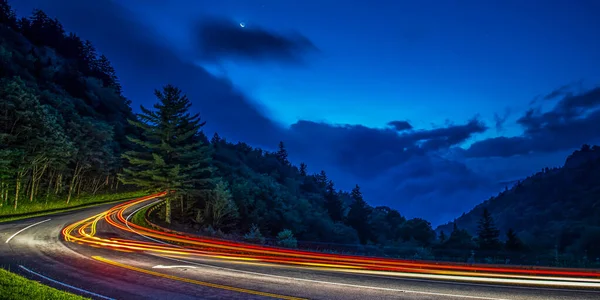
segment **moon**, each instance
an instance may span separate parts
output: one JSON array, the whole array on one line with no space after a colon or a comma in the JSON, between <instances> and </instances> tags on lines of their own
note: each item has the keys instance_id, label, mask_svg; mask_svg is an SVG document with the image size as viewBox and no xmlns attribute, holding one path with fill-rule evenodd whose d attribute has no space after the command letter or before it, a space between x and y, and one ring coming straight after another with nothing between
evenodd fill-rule
<instances>
[{"instance_id":1,"label":"moon","mask_svg":"<svg viewBox=\"0 0 600 300\"><path fill-rule=\"evenodd\" d=\"M246 26L247 25L243 22L240 22L239 25L241 28L245 28Z\"/></svg>"}]
</instances>

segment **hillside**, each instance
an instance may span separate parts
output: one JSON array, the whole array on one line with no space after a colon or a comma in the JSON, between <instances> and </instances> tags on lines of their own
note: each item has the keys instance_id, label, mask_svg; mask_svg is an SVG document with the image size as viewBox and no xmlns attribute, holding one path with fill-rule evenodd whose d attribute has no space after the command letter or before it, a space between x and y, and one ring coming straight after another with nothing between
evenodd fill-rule
<instances>
[{"instance_id":1,"label":"hillside","mask_svg":"<svg viewBox=\"0 0 600 300\"><path fill-rule=\"evenodd\" d=\"M69 206L87 196L108 193L116 195L124 190L117 180L116 175L123 166L119 155L131 146L126 140L126 136L135 132L126 119L135 117L127 99L123 96L114 70L106 57L98 53L92 44L71 33L66 33L58 20L51 18L38 9L28 18L18 18L5 0L0 5L0 105L2 112L0 119L0 207L2 215L34 212L50 208L59 208Z\"/></svg>"},{"instance_id":2,"label":"hillside","mask_svg":"<svg viewBox=\"0 0 600 300\"><path fill-rule=\"evenodd\" d=\"M600 147L585 145L568 157L562 168L546 169L518 182L511 188L475 207L471 211L456 219L457 225L473 234L477 231L477 223L486 207L489 210L499 230L505 232L512 228L527 245L538 253L550 253L558 250L558 254L577 257L587 257L593 260L600 257ZM454 224L450 223L438 227L436 231L450 232Z\"/></svg>"}]
</instances>

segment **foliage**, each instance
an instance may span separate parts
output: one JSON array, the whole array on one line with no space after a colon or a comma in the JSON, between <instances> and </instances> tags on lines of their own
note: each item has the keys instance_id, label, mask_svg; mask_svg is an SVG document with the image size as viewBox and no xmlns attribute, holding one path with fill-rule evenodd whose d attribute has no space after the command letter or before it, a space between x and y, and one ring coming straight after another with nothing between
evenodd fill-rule
<instances>
[{"instance_id":1,"label":"foliage","mask_svg":"<svg viewBox=\"0 0 600 300\"><path fill-rule=\"evenodd\" d=\"M201 122L198 114L190 115L189 110L191 104L187 97L177 88L171 85L166 85L162 91L155 90L155 94L159 101L154 106L154 111L141 106L142 113L137 115L137 120L128 121L141 130L141 136L128 136L128 140L137 145L138 149L125 152L122 156L130 163L119 176L119 180L126 184L131 184L145 189L151 192L170 191L166 198L165 213L165 219L166 223L171 223L171 199L191 195L197 195L197 191L205 191L210 188L211 178L211 154L207 143L196 137L205 123Z\"/></svg>"},{"instance_id":2,"label":"foliage","mask_svg":"<svg viewBox=\"0 0 600 300\"><path fill-rule=\"evenodd\" d=\"M28 207L23 211L29 212L64 207L56 203L61 199L69 207L81 204L69 205L74 199L106 193L119 193L132 189L117 182L116 175L122 165L119 155L132 146L125 139L126 134L135 129L127 123L127 119L134 117L127 99L123 97L114 70L105 56L99 56L91 43L73 34L66 34L59 21L51 18L40 10L35 10L29 18L18 19L6 0L1 0L0 5L0 110L4 112L0 116L0 205L3 210L10 205L15 213L21 212L20 206Z\"/></svg>"},{"instance_id":3,"label":"foliage","mask_svg":"<svg viewBox=\"0 0 600 300\"><path fill-rule=\"evenodd\" d=\"M243 236L244 240L248 242L253 243L263 244L265 243L265 239L263 235L261 234L260 230L256 224L253 224L248 233Z\"/></svg>"},{"instance_id":4,"label":"foliage","mask_svg":"<svg viewBox=\"0 0 600 300\"><path fill-rule=\"evenodd\" d=\"M297 241L295 237L294 236L292 231L288 229L284 229L283 231L279 232L276 238L277 238L277 245L289 248L296 248L297 246Z\"/></svg>"},{"instance_id":5,"label":"foliage","mask_svg":"<svg viewBox=\"0 0 600 300\"><path fill-rule=\"evenodd\" d=\"M38 299L44 299L51 300L55 299L66 300L78 300L89 299L77 295L62 291L56 289L42 284L36 281L25 278L0 268L0 295L2 295L2 299L11 300ZM0 8L2 3L0 0Z\"/></svg>"}]
</instances>

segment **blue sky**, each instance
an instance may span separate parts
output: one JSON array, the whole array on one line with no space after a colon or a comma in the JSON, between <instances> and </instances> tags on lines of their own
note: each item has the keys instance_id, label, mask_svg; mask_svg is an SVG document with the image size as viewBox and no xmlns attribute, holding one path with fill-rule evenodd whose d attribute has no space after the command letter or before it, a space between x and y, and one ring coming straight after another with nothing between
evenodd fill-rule
<instances>
[{"instance_id":1,"label":"blue sky","mask_svg":"<svg viewBox=\"0 0 600 300\"><path fill-rule=\"evenodd\" d=\"M290 125L301 119L343 124L361 124L372 127L384 127L388 121L399 119L411 120L415 127L428 128L433 124L442 125L448 120L463 123L478 113L484 121L493 123L495 113L503 114L508 107L512 111L523 111L534 97L562 85L581 79L593 84L598 82L600 39L593 38L595 28L600 28L600 20L594 11L599 6L591 1L348 1L341 5L339 1L221 1L216 5L211 1L174 1L155 1L147 6L138 1L122 1L144 22L148 23L183 51L189 50L189 23L203 13L224 15L247 24L247 28L259 26L282 32L295 30L307 36L321 51L311 56L307 65L300 67L286 67L224 62L228 77L268 109L272 118L286 125ZM511 125L504 134L516 134L520 128Z\"/></svg>"},{"instance_id":2,"label":"blue sky","mask_svg":"<svg viewBox=\"0 0 600 300\"><path fill-rule=\"evenodd\" d=\"M21 15L39 7L60 20L66 28L93 42L113 62L125 92L136 106L153 104L152 90L170 82L184 89L207 123L207 134L216 131L230 140L241 140L271 150L281 141L286 142L293 163L306 162L313 173L325 169L339 188L347 189L359 183L369 204L392 206L408 217L423 217L436 225L452 219L505 188L497 182L525 177L546 166L561 166L568 154L585 143L600 143L600 38L600 2L593 0L504 1L446 0L409 1L263 0L116 0L19 0L12 3ZM391 121L407 121L412 129L399 131L386 125ZM206 37L216 33L219 41Z\"/></svg>"}]
</instances>

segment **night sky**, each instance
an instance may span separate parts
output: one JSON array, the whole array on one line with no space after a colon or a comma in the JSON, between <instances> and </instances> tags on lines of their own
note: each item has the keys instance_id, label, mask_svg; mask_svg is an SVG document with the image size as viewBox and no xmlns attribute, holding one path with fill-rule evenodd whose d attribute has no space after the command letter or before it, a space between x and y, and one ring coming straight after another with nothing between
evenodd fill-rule
<instances>
[{"instance_id":1,"label":"night sky","mask_svg":"<svg viewBox=\"0 0 600 300\"><path fill-rule=\"evenodd\" d=\"M293 163L306 162L312 172L325 169L340 189L360 184L369 204L393 206L409 217L423 217L436 225L450 220L504 188L502 182L528 176L544 167L561 166L568 154L585 143L597 143L600 138L600 2L593 0L466 1L434 0L413 1L261 0L125 0L121 1L39 0L18 0L11 3L21 16L38 7L60 20L66 28L93 42L113 63L124 87L124 94L133 101L134 107L153 104L152 90L170 82L184 89L207 123L206 131L210 136L215 130L230 141L241 141L272 150L281 139L286 143Z\"/></svg>"}]
</instances>

